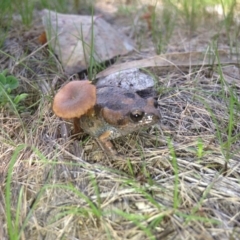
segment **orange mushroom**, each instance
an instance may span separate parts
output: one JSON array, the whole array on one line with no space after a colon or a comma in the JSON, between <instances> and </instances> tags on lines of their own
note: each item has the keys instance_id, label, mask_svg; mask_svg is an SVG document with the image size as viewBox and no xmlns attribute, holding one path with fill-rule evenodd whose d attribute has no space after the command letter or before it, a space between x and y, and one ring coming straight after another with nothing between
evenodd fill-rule
<instances>
[{"instance_id":1,"label":"orange mushroom","mask_svg":"<svg viewBox=\"0 0 240 240\"><path fill-rule=\"evenodd\" d=\"M44 33L43 31L39 37L38 36L38 40L43 46L46 42L47 44L47 38L45 30Z\"/></svg>"},{"instance_id":2,"label":"orange mushroom","mask_svg":"<svg viewBox=\"0 0 240 240\"><path fill-rule=\"evenodd\" d=\"M63 118L68 119L73 119L74 123L75 133L79 130L80 126L76 126L77 122L79 122L78 119L83 115L87 113L96 103L96 86L92 85L90 81L86 80L82 81L73 81L68 83L60 89L56 95L55 95L53 103L53 110L56 115Z\"/></svg>"}]
</instances>

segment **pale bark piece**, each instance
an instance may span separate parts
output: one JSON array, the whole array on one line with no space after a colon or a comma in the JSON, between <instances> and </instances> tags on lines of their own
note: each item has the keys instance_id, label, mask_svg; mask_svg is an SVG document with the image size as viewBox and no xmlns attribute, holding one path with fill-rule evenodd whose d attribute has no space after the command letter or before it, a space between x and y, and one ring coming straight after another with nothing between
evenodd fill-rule
<instances>
[{"instance_id":1,"label":"pale bark piece","mask_svg":"<svg viewBox=\"0 0 240 240\"><path fill-rule=\"evenodd\" d=\"M174 53L158 55L151 57L139 60L112 65L112 66L97 74L97 78L105 77L111 74L117 73L117 72L133 68L137 68L156 67L160 68L163 67L171 67L178 68L191 66L194 67L204 67L218 65L226 65L231 64L239 66L239 62L238 58L234 56L230 56L229 52L220 49L217 53L213 52L196 52Z\"/></svg>"},{"instance_id":2,"label":"pale bark piece","mask_svg":"<svg viewBox=\"0 0 240 240\"><path fill-rule=\"evenodd\" d=\"M116 30L100 16L90 16L74 15L62 14L44 9L43 12L42 19L49 43L49 45L60 60L66 73L70 75L81 71L88 68L91 54L98 63L100 63L120 55L124 55L133 50L133 43L125 36ZM91 40L93 35L93 41Z\"/></svg>"}]
</instances>

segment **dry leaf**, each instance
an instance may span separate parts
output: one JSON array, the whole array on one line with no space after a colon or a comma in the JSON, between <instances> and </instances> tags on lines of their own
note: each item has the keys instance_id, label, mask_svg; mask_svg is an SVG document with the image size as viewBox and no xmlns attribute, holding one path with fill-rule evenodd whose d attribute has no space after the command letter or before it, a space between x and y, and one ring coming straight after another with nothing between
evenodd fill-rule
<instances>
[{"instance_id":1,"label":"dry leaf","mask_svg":"<svg viewBox=\"0 0 240 240\"><path fill-rule=\"evenodd\" d=\"M124 70L133 68L156 67L174 67L178 68L190 66L200 66L198 67L217 65L219 64L224 65L228 64L239 65L237 58L230 58L230 55L225 51L219 50L217 55L213 52L196 52L174 53L158 55L151 57L139 60L114 65L97 74L97 78L104 77L117 72Z\"/></svg>"},{"instance_id":2,"label":"dry leaf","mask_svg":"<svg viewBox=\"0 0 240 240\"><path fill-rule=\"evenodd\" d=\"M126 54L133 49L132 43L123 35L117 31L108 23L99 16L89 16L73 15L61 14L47 10L43 10L43 15L42 19L50 46L58 56L67 74L73 74L81 71L87 68L89 63L91 52L91 45L92 47L91 38L93 33L94 52L93 57L98 62L102 62L113 58L113 57Z\"/></svg>"}]
</instances>

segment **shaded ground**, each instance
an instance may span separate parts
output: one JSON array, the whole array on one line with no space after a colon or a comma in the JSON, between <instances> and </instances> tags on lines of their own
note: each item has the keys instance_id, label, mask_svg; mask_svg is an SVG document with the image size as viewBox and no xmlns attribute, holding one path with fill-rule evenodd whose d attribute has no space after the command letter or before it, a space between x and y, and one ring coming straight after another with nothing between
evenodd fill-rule
<instances>
[{"instance_id":1,"label":"shaded ground","mask_svg":"<svg viewBox=\"0 0 240 240\"><path fill-rule=\"evenodd\" d=\"M239 69L235 66L217 66L213 68L200 67L192 67L189 60L189 67L181 68L150 68L151 73L156 77L160 108L162 116L161 131L156 128L148 129L114 141L117 150L126 157L126 161L118 160L109 160L93 139L84 137L80 143L69 137L62 137L64 133L70 133L71 124L65 122L52 114L51 107L53 94L67 78L55 56L49 53L48 48L41 48L38 38L43 29L36 13L32 29L26 29L17 20L12 26L1 50L0 65L1 69L7 69L21 81L21 91L29 93L26 103L27 109L20 114L20 118L9 111L4 110L0 112L1 129L0 142L0 173L1 186L0 199L0 239L7 239L6 208L6 179L11 159L16 162L13 168L11 186L11 213L15 222L17 204L20 200L19 227L21 239L239 239L240 229L240 187L239 183L240 171L239 136ZM169 20L160 4L156 17L156 29L152 31L143 16L150 12L146 5L130 12L120 10L113 14L103 14L108 21L131 37L135 42L138 50L121 58L117 62L124 62L147 57L155 54L159 49L165 52L214 51L218 48L238 52L236 22L227 25L216 13L205 13L190 24L185 17L172 8L168 12Z\"/></svg>"}]
</instances>

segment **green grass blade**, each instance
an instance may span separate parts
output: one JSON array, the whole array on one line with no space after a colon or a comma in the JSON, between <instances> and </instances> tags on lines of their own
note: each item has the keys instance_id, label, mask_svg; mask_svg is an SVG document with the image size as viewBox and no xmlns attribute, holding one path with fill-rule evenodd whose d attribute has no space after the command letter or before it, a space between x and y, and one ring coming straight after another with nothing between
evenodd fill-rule
<instances>
[{"instance_id":1,"label":"green grass blade","mask_svg":"<svg viewBox=\"0 0 240 240\"><path fill-rule=\"evenodd\" d=\"M16 225L13 224L13 218L11 212L11 186L13 170L14 166L17 161L19 154L25 147L25 145L19 145L15 150L10 161L8 171L6 184L5 193L6 212L7 222L8 232L10 240L16 240L18 235L17 228L16 230ZM18 219L17 217L15 223L19 220Z\"/></svg>"}]
</instances>

